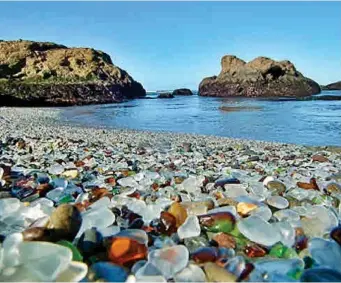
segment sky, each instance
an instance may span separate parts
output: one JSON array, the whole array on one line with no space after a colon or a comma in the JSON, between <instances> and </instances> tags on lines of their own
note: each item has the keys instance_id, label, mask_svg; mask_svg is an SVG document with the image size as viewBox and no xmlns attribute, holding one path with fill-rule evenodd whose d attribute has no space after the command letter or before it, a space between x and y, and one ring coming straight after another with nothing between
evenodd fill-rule
<instances>
[{"instance_id":1,"label":"sky","mask_svg":"<svg viewBox=\"0 0 341 283\"><path fill-rule=\"evenodd\" d=\"M235 55L248 62L257 56L264 56L279 60L291 60L300 72L321 84L326 84L341 80L341 2L0 2L0 39L7 40L24 39L40 41L50 41L73 47L89 47L102 50L110 55L114 64L126 70L136 80L142 83L146 90L160 90L187 87L195 90L204 77L216 75L220 72L220 58L227 54Z\"/></svg>"}]
</instances>

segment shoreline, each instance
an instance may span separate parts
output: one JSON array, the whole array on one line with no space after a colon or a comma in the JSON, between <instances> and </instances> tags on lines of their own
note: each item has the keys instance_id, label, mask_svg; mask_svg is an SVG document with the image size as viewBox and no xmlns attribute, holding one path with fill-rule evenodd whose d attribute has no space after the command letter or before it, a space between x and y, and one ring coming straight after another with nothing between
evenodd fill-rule
<instances>
[{"instance_id":1,"label":"shoreline","mask_svg":"<svg viewBox=\"0 0 341 283\"><path fill-rule=\"evenodd\" d=\"M57 133L58 137L63 136L67 133L70 138L75 138L79 135L86 139L84 136L85 132L90 133L90 138L103 143L108 143L108 138L120 135L125 136L128 140L133 141L136 137L146 139L150 138L153 140L169 140L178 144L188 139L195 141L211 141L215 143L222 142L226 142L230 144L241 143L248 146L277 146L275 147L286 146L296 148L304 148L313 151L324 151L341 153L341 146L331 145L325 145L317 146L280 142L226 137L222 136L176 132L164 130L155 131L123 128L114 128L101 125L92 126L79 123L70 122L66 119L62 117L65 109L57 107L0 107L0 122L8 123L5 128L0 125L0 137L4 137L4 132L9 134L9 128L13 133L28 135L36 135L35 129L31 127L34 124L50 136ZM29 134L26 127L30 127L31 132Z\"/></svg>"}]
</instances>

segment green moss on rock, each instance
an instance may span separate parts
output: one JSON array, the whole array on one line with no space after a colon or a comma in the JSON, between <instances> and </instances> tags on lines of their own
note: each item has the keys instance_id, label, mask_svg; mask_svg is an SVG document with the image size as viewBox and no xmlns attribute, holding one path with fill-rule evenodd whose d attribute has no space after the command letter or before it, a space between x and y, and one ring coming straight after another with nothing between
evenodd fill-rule
<instances>
[{"instance_id":1,"label":"green moss on rock","mask_svg":"<svg viewBox=\"0 0 341 283\"><path fill-rule=\"evenodd\" d=\"M127 72L114 65L109 55L103 52L89 48L67 48L66 46L48 42L37 42L21 40L17 41L0 41L0 105L66 105L119 102L123 99L145 96L146 92L140 83L136 82Z\"/></svg>"}]
</instances>

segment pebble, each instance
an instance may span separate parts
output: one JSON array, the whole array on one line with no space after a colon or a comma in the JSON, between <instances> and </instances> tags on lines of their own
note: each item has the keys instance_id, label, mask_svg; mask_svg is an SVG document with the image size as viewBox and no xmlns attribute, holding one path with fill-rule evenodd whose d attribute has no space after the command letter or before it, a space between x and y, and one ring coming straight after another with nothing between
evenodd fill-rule
<instances>
[{"instance_id":1,"label":"pebble","mask_svg":"<svg viewBox=\"0 0 341 283\"><path fill-rule=\"evenodd\" d=\"M48 235L48 231L46 228L42 227L31 227L33 228L29 228L22 232L24 241L41 241L48 240L47 233Z\"/></svg>"},{"instance_id":2,"label":"pebble","mask_svg":"<svg viewBox=\"0 0 341 283\"><path fill-rule=\"evenodd\" d=\"M169 236L176 232L177 228L176 227L176 219L172 214L168 212L162 211L160 217L160 222L157 228L160 233L164 234Z\"/></svg>"},{"instance_id":3,"label":"pebble","mask_svg":"<svg viewBox=\"0 0 341 283\"><path fill-rule=\"evenodd\" d=\"M279 209L284 209L288 207L289 206L289 202L283 197L279 196L270 196L266 201L268 202L266 203L273 207Z\"/></svg>"},{"instance_id":4,"label":"pebble","mask_svg":"<svg viewBox=\"0 0 341 283\"><path fill-rule=\"evenodd\" d=\"M247 256L251 258L258 257L264 257L267 252L265 249L255 244L253 244L245 247L244 252Z\"/></svg>"},{"instance_id":5,"label":"pebble","mask_svg":"<svg viewBox=\"0 0 341 283\"><path fill-rule=\"evenodd\" d=\"M229 234L220 232L222 233L217 233L212 239L216 242L218 243L219 247L222 247L235 249L236 247L236 241L234 237Z\"/></svg>"},{"instance_id":6,"label":"pebble","mask_svg":"<svg viewBox=\"0 0 341 283\"><path fill-rule=\"evenodd\" d=\"M123 178L118 180L118 184L119 184L124 187L130 187L134 188L138 186L138 184L133 177L125 177L127 178Z\"/></svg>"},{"instance_id":7,"label":"pebble","mask_svg":"<svg viewBox=\"0 0 341 283\"><path fill-rule=\"evenodd\" d=\"M72 251L68 248L58 245L46 242L21 242L15 248L12 244L13 251L5 252L5 257L11 257L11 265L14 269L15 273L8 273L3 270L0 278L11 282L15 278L21 277L18 275L23 275L23 272L27 271L26 278L34 278L38 281L56 280L61 273L70 265L72 257ZM4 265L6 270L6 260ZM32 273L33 269L35 273Z\"/></svg>"},{"instance_id":8,"label":"pebble","mask_svg":"<svg viewBox=\"0 0 341 283\"><path fill-rule=\"evenodd\" d=\"M87 210L81 214L82 220L81 226L76 236L76 238L78 238L82 235L84 231L93 227L95 227L99 229L105 228L110 226L114 223L116 219L115 215L112 211L105 207L101 207L99 208L91 209Z\"/></svg>"},{"instance_id":9,"label":"pebble","mask_svg":"<svg viewBox=\"0 0 341 283\"><path fill-rule=\"evenodd\" d=\"M72 251L72 259L73 261L77 261L81 262L83 261L83 257L82 255L75 245L74 245L70 242L65 240L61 240L55 243L59 244L68 248Z\"/></svg>"},{"instance_id":10,"label":"pebble","mask_svg":"<svg viewBox=\"0 0 341 283\"><path fill-rule=\"evenodd\" d=\"M330 233L330 237L335 241L341 246L341 227L339 226L334 228L333 229Z\"/></svg>"},{"instance_id":11,"label":"pebble","mask_svg":"<svg viewBox=\"0 0 341 283\"><path fill-rule=\"evenodd\" d=\"M195 251L199 248L208 246L209 241L208 240L206 237L199 236L197 237L185 238L184 241L184 243L186 247L189 251L191 253Z\"/></svg>"},{"instance_id":12,"label":"pebble","mask_svg":"<svg viewBox=\"0 0 341 283\"><path fill-rule=\"evenodd\" d=\"M191 216L188 216L185 222L178 228L177 232L180 239L195 237L200 235L201 230L199 222L198 217L193 215L189 215Z\"/></svg>"},{"instance_id":13,"label":"pebble","mask_svg":"<svg viewBox=\"0 0 341 283\"><path fill-rule=\"evenodd\" d=\"M76 261L72 261L65 270L61 272L58 276L56 280L56 282L78 282L82 280L86 275L88 271L88 266L84 263Z\"/></svg>"},{"instance_id":14,"label":"pebble","mask_svg":"<svg viewBox=\"0 0 341 283\"><path fill-rule=\"evenodd\" d=\"M136 278L144 277L149 276L161 276L162 274L160 270L151 263L150 262L146 262L143 266L139 268L135 274Z\"/></svg>"},{"instance_id":15,"label":"pebble","mask_svg":"<svg viewBox=\"0 0 341 283\"><path fill-rule=\"evenodd\" d=\"M181 204L177 202L172 203L172 204L168 210L168 212L172 214L175 217L176 221L176 226L178 227L180 226L186 221L187 217L187 211L185 207Z\"/></svg>"},{"instance_id":16,"label":"pebble","mask_svg":"<svg viewBox=\"0 0 341 283\"><path fill-rule=\"evenodd\" d=\"M162 276L142 276L138 278L134 278L135 281L136 279L136 282L167 282L165 278ZM133 280L131 281L128 282L134 282Z\"/></svg>"},{"instance_id":17,"label":"pebble","mask_svg":"<svg viewBox=\"0 0 341 283\"><path fill-rule=\"evenodd\" d=\"M189 259L189 253L186 247L181 245L178 245L167 248L164 248L152 251L148 255L148 261L160 270L165 278L168 279L174 277L175 274L183 270L187 266Z\"/></svg>"},{"instance_id":18,"label":"pebble","mask_svg":"<svg viewBox=\"0 0 341 283\"><path fill-rule=\"evenodd\" d=\"M245 216L249 215L251 211L252 211L258 207L257 205L252 203L241 202L237 204L237 211L241 216Z\"/></svg>"},{"instance_id":19,"label":"pebble","mask_svg":"<svg viewBox=\"0 0 341 283\"><path fill-rule=\"evenodd\" d=\"M149 241L147 233L143 230L137 229L126 229L114 234L115 236L115 238L123 237L124 238L129 238L134 240L138 242L147 246Z\"/></svg>"},{"instance_id":20,"label":"pebble","mask_svg":"<svg viewBox=\"0 0 341 283\"><path fill-rule=\"evenodd\" d=\"M273 260L266 259L262 259L254 263L255 267L255 269L268 274L274 273L272 274L278 274L285 275L289 272L293 270L299 270L303 271L304 265L304 261L298 258L293 258L295 259L271 259ZM283 281L278 281L281 282Z\"/></svg>"},{"instance_id":21,"label":"pebble","mask_svg":"<svg viewBox=\"0 0 341 283\"><path fill-rule=\"evenodd\" d=\"M203 180L201 178L193 177L195 176L190 176L190 177L184 180L181 184L185 191L189 193L194 193L199 189L201 185Z\"/></svg>"},{"instance_id":22,"label":"pebble","mask_svg":"<svg viewBox=\"0 0 341 283\"><path fill-rule=\"evenodd\" d=\"M175 274L174 278L175 282L206 282L206 276L202 269L198 266L194 264L189 264L188 266L181 271L176 274Z\"/></svg>"},{"instance_id":23,"label":"pebble","mask_svg":"<svg viewBox=\"0 0 341 283\"><path fill-rule=\"evenodd\" d=\"M7 199L12 197L11 193L9 192L1 192L0 190L0 199Z\"/></svg>"},{"instance_id":24,"label":"pebble","mask_svg":"<svg viewBox=\"0 0 341 283\"><path fill-rule=\"evenodd\" d=\"M251 217L252 216L256 216L264 220L264 221L268 221L272 218L273 214L271 210L268 206L262 205L264 206L260 206L250 212Z\"/></svg>"},{"instance_id":25,"label":"pebble","mask_svg":"<svg viewBox=\"0 0 341 283\"><path fill-rule=\"evenodd\" d=\"M274 225L274 229L277 229L279 232L281 236L281 237L280 241L285 245L289 247L292 247L294 244L296 235L295 230L292 225L289 222L283 221L279 222L277 222L272 225Z\"/></svg>"},{"instance_id":26,"label":"pebble","mask_svg":"<svg viewBox=\"0 0 341 283\"><path fill-rule=\"evenodd\" d=\"M213 247L202 247L191 253L191 259L195 261L197 263L214 262L218 259L219 255L219 251L217 248Z\"/></svg>"},{"instance_id":27,"label":"pebble","mask_svg":"<svg viewBox=\"0 0 341 283\"><path fill-rule=\"evenodd\" d=\"M341 248L337 242L331 241L318 238L314 238L309 241L308 246L309 251L312 256L314 260L319 266L324 267L330 268L337 271L341 272L341 264L340 266L341 258Z\"/></svg>"},{"instance_id":28,"label":"pebble","mask_svg":"<svg viewBox=\"0 0 341 283\"><path fill-rule=\"evenodd\" d=\"M73 239L77 234L80 229L82 222L82 218L78 210L74 206L67 204L62 204L55 209L52 213L50 217L50 223L48 224L48 228L53 230L62 237L66 237L68 239Z\"/></svg>"},{"instance_id":29,"label":"pebble","mask_svg":"<svg viewBox=\"0 0 341 283\"><path fill-rule=\"evenodd\" d=\"M18 210L20 206L20 201L16 198L3 198L5 199L0 199L0 217L3 218L8 215Z\"/></svg>"},{"instance_id":30,"label":"pebble","mask_svg":"<svg viewBox=\"0 0 341 283\"><path fill-rule=\"evenodd\" d=\"M251 216L238 222L237 226L239 230L245 237L254 242L266 246L271 246L279 241L280 241L281 237L279 231L272 226L272 225L265 221L261 218L256 216Z\"/></svg>"},{"instance_id":31,"label":"pebble","mask_svg":"<svg viewBox=\"0 0 341 283\"><path fill-rule=\"evenodd\" d=\"M305 190L315 190L319 191L319 188L315 178L311 178L309 182L310 183L304 182L297 182L297 187L301 188Z\"/></svg>"},{"instance_id":32,"label":"pebble","mask_svg":"<svg viewBox=\"0 0 341 283\"><path fill-rule=\"evenodd\" d=\"M62 165L58 164L56 164L52 165L49 169L48 167L48 172L52 175L59 175L64 172L64 167Z\"/></svg>"},{"instance_id":33,"label":"pebble","mask_svg":"<svg viewBox=\"0 0 341 283\"><path fill-rule=\"evenodd\" d=\"M206 276L208 282L236 282L237 278L236 276L228 271L222 267L221 267L216 264L211 262L208 262L204 264L204 269Z\"/></svg>"},{"instance_id":34,"label":"pebble","mask_svg":"<svg viewBox=\"0 0 341 283\"><path fill-rule=\"evenodd\" d=\"M125 269L117 265L113 264L109 262L98 262L91 265L91 266L85 282L103 281L106 282L126 282L128 275Z\"/></svg>"},{"instance_id":35,"label":"pebble","mask_svg":"<svg viewBox=\"0 0 341 283\"><path fill-rule=\"evenodd\" d=\"M272 194L280 195L284 193L286 190L286 186L281 182L275 180L267 182L266 187L270 190Z\"/></svg>"},{"instance_id":36,"label":"pebble","mask_svg":"<svg viewBox=\"0 0 341 283\"><path fill-rule=\"evenodd\" d=\"M83 254L89 256L101 249L103 238L102 233L98 232L96 228L92 228L85 231L84 232L81 236L77 242L77 247L81 250Z\"/></svg>"},{"instance_id":37,"label":"pebble","mask_svg":"<svg viewBox=\"0 0 341 283\"><path fill-rule=\"evenodd\" d=\"M147 258L147 249L145 245L140 243L137 241L130 238L124 237L120 237L116 238L114 237L109 247L108 254L108 258L112 263L124 266L130 267L136 262Z\"/></svg>"},{"instance_id":38,"label":"pebble","mask_svg":"<svg viewBox=\"0 0 341 283\"><path fill-rule=\"evenodd\" d=\"M187 212L200 208L205 211L213 209L215 205L213 201L211 200L206 200L204 201L185 202L182 202L181 204L185 209L186 207Z\"/></svg>"},{"instance_id":39,"label":"pebble","mask_svg":"<svg viewBox=\"0 0 341 283\"><path fill-rule=\"evenodd\" d=\"M282 209L284 210L279 210L274 213L273 216L277 218L280 221L293 221L295 222L300 220L300 216L296 211L289 209Z\"/></svg>"},{"instance_id":40,"label":"pebble","mask_svg":"<svg viewBox=\"0 0 341 283\"><path fill-rule=\"evenodd\" d=\"M225 206L237 206L238 202L236 201L232 198L228 198L224 197L225 198L221 198L217 200L218 204L220 207Z\"/></svg>"},{"instance_id":41,"label":"pebble","mask_svg":"<svg viewBox=\"0 0 341 283\"><path fill-rule=\"evenodd\" d=\"M341 192L341 186L339 184L332 182L334 183L329 183L326 187L326 191L330 194L340 194Z\"/></svg>"},{"instance_id":42,"label":"pebble","mask_svg":"<svg viewBox=\"0 0 341 283\"><path fill-rule=\"evenodd\" d=\"M310 207L301 220L301 225L306 235L312 237L321 237L330 232L334 227L338 226L339 222L335 214L330 210L323 206L314 206Z\"/></svg>"},{"instance_id":43,"label":"pebble","mask_svg":"<svg viewBox=\"0 0 341 283\"><path fill-rule=\"evenodd\" d=\"M240 181L236 178L225 178L227 179L217 180L214 185L216 187L223 187L228 184L240 184Z\"/></svg>"},{"instance_id":44,"label":"pebble","mask_svg":"<svg viewBox=\"0 0 341 283\"><path fill-rule=\"evenodd\" d=\"M76 169L70 169L72 170L67 170L62 173L62 176L66 178L73 179L77 178L78 174L78 170Z\"/></svg>"},{"instance_id":45,"label":"pebble","mask_svg":"<svg viewBox=\"0 0 341 283\"><path fill-rule=\"evenodd\" d=\"M272 176L266 176L262 181L263 185L266 186L267 186L269 182L275 181L275 178Z\"/></svg>"},{"instance_id":46,"label":"pebble","mask_svg":"<svg viewBox=\"0 0 341 283\"><path fill-rule=\"evenodd\" d=\"M231 213L234 217L237 217L237 211L236 207L232 206L221 206L223 207L218 207L210 210L206 213L209 214L219 212L227 212Z\"/></svg>"},{"instance_id":47,"label":"pebble","mask_svg":"<svg viewBox=\"0 0 341 283\"><path fill-rule=\"evenodd\" d=\"M340 282L341 280L341 273L333 269L323 268L312 268L304 271L300 279L301 282Z\"/></svg>"},{"instance_id":48,"label":"pebble","mask_svg":"<svg viewBox=\"0 0 341 283\"><path fill-rule=\"evenodd\" d=\"M233 230L234 227L236 222L235 218L233 214L229 212L217 212L215 213L207 214L199 216L199 221L202 226L208 231L213 232L223 232L227 233Z\"/></svg>"},{"instance_id":49,"label":"pebble","mask_svg":"<svg viewBox=\"0 0 341 283\"><path fill-rule=\"evenodd\" d=\"M326 156L315 154L317 155L313 155L312 158L312 160L316 162L327 162L329 161L328 158L324 157Z\"/></svg>"},{"instance_id":50,"label":"pebble","mask_svg":"<svg viewBox=\"0 0 341 283\"><path fill-rule=\"evenodd\" d=\"M247 196L248 194L244 185L242 184L227 184L229 185L225 185L225 196L229 198L236 198L240 196Z\"/></svg>"}]
</instances>

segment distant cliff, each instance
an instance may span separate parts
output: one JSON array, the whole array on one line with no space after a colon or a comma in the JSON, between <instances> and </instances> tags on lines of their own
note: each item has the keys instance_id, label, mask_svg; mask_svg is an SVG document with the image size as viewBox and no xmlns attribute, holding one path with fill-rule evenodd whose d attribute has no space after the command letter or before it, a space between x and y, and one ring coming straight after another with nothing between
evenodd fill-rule
<instances>
[{"instance_id":1,"label":"distant cliff","mask_svg":"<svg viewBox=\"0 0 341 283\"><path fill-rule=\"evenodd\" d=\"M337 81L339 82L332 83L325 86L321 86L322 89L325 90L341 90L341 81Z\"/></svg>"},{"instance_id":2,"label":"distant cliff","mask_svg":"<svg viewBox=\"0 0 341 283\"><path fill-rule=\"evenodd\" d=\"M258 97L270 97L285 96L300 97L309 96L320 92L320 86L312 80L303 76L290 61L275 61L269 58L263 57L259 57L247 63L235 56L227 55L221 59L221 65L222 69L219 75L203 79L199 86L199 95L206 96L235 96Z\"/></svg>"},{"instance_id":3,"label":"distant cliff","mask_svg":"<svg viewBox=\"0 0 341 283\"><path fill-rule=\"evenodd\" d=\"M145 96L146 92L140 83L136 82L128 73L113 64L109 55L101 51L88 48L68 48L62 45L46 42L39 42L19 40L20 41L0 41L0 105L18 105L22 106L43 105L74 105L117 102L123 99Z\"/></svg>"},{"instance_id":4,"label":"distant cliff","mask_svg":"<svg viewBox=\"0 0 341 283\"><path fill-rule=\"evenodd\" d=\"M184 88L179 88L181 89L177 89L172 92L173 95L182 95L186 96L193 95L193 93L190 89Z\"/></svg>"}]
</instances>

